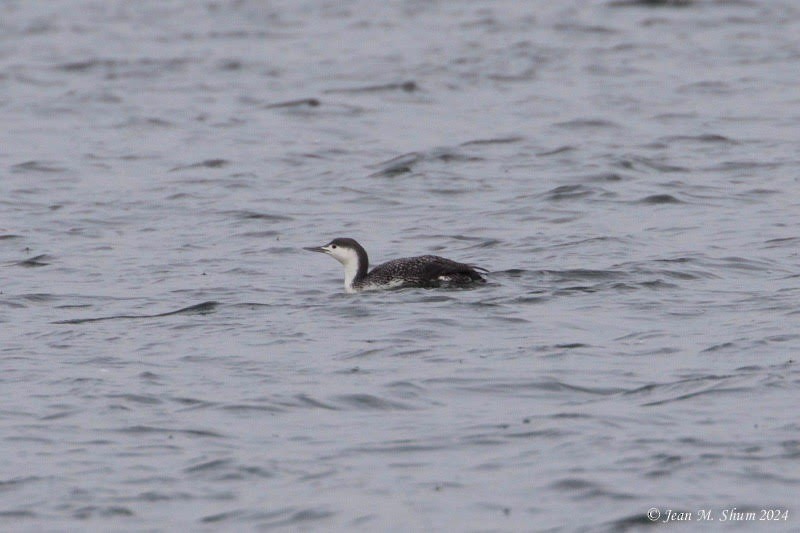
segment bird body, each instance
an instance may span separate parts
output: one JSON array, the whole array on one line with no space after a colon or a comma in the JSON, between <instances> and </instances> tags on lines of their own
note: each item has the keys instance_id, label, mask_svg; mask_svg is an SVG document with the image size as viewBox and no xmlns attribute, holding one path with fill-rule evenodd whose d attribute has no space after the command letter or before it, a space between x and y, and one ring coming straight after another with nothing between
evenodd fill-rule
<instances>
[{"instance_id":1,"label":"bird body","mask_svg":"<svg viewBox=\"0 0 800 533\"><path fill-rule=\"evenodd\" d=\"M345 270L344 283L346 292L352 293L367 290L415 287L463 286L478 282L486 282L481 273L487 270L434 255L427 255L397 259L378 265L368 272L368 257L366 251L357 241L347 238L337 238L326 245L305 249L330 255L343 264Z\"/></svg>"}]
</instances>

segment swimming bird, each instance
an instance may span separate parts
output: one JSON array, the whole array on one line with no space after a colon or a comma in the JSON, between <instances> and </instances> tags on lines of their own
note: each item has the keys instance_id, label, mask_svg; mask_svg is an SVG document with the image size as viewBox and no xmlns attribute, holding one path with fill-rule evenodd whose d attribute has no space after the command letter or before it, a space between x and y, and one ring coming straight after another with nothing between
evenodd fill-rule
<instances>
[{"instance_id":1,"label":"swimming bird","mask_svg":"<svg viewBox=\"0 0 800 533\"><path fill-rule=\"evenodd\" d=\"M327 244L319 247L304 248L309 251L324 253L331 256L344 266L344 286L346 292L351 293L367 290L409 287L420 287L429 288L443 286L462 286L485 281L481 273L489 272L482 268L433 255L426 255L392 260L375 267L368 272L368 257L364 248L352 238L336 238Z\"/></svg>"}]
</instances>

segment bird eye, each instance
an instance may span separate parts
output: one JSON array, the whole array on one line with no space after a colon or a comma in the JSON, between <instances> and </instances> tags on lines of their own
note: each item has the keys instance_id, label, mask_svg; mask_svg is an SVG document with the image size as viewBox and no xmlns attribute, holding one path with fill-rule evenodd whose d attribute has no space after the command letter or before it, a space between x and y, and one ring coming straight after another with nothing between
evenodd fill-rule
<instances>
[{"instance_id":1,"label":"bird eye","mask_svg":"<svg viewBox=\"0 0 800 533\"><path fill-rule=\"evenodd\" d=\"M332 244L331 247L332 249L336 249L337 246L334 244Z\"/></svg>"}]
</instances>

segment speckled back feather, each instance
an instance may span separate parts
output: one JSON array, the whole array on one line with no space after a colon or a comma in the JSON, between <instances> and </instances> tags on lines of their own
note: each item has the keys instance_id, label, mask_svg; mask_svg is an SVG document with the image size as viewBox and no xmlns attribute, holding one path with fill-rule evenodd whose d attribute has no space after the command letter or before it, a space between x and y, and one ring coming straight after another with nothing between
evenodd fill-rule
<instances>
[{"instance_id":1,"label":"speckled back feather","mask_svg":"<svg viewBox=\"0 0 800 533\"><path fill-rule=\"evenodd\" d=\"M421 256L391 260L372 269L362 282L365 285L386 285L393 284L399 279L403 281L402 286L410 286L433 287L446 283L451 284L466 284L472 282L482 282L486 281L479 272L486 270L467 264L458 262L434 255Z\"/></svg>"}]
</instances>

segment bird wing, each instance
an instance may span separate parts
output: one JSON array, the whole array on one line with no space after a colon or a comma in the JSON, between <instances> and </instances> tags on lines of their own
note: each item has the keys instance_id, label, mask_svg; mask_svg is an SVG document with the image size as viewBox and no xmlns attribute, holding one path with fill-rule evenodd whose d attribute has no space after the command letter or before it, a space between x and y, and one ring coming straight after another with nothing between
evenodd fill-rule
<instances>
[{"instance_id":1,"label":"bird wing","mask_svg":"<svg viewBox=\"0 0 800 533\"><path fill-rule=\"evenodd\" d=\"M427 255L415 257L393 260L377 266L370 272L369 276L374 279L389 278L400 276L410 281L425 282L433 282L444 276L452 276L456 275L465 276L471 280L483 280L480 271L487 272L485 269L447 259L439 256Z\"/></svg>"},{"instance_id":2,"label":"bird wing","mask_svg":"<svg viewBox=\"0 0 800 533\"><path fill-rule=\"evenodd\" d=\"M425 265L423 270L423 274L426 279L435 280L442 276L449 276L458 275L467 276L469 279L477 281L483 279L479 272L480 271L488 272L486 270L469 264L457 262L449 259L437 256L422 256L421 259L424 259Z\"/></svg>"}]
</instances>

